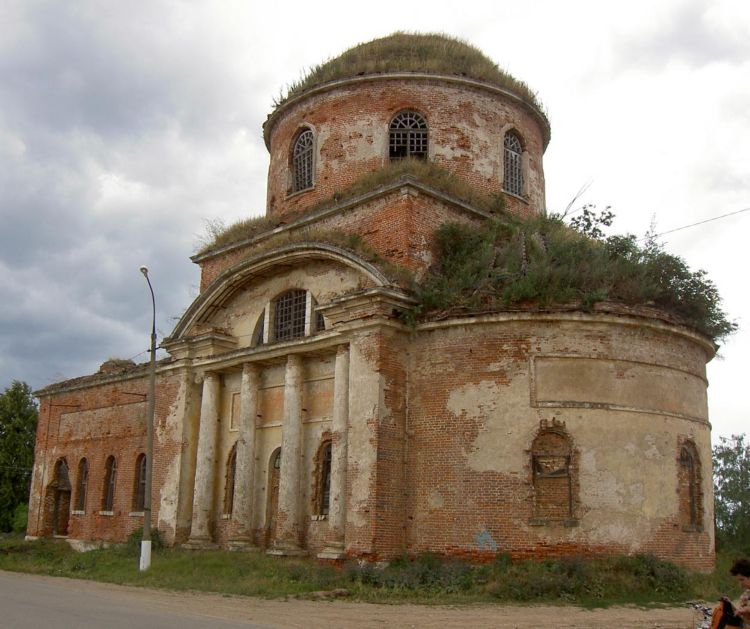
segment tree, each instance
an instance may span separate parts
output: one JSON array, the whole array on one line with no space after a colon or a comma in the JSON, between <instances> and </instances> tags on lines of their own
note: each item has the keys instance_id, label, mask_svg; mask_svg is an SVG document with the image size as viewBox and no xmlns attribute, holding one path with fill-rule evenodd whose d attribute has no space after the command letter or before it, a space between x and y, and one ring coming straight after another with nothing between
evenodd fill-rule
<instances>
[{"instance_id":1,"label":"tree","mask_svg":"<svg viewBox=\"0 0 750 629\"><path fill-rule=\"evenodd\" d=\"M713 448L714 486L717 543L741 552L750 552L750 443L745 444L745 434L720 438L720 443Z\"/></svg>"},{"instance_id":2,"label":"tree","mask_svg":"<svg viewBox=\"0 0 750 629\"><path fill-rule=\"evenodd\" d=\"M19 381L15 381L0 396L0 531L11 531L13 524L14 513L18 505L28 503L30 483L34 452L34 445L38 415L37 405L27 384Z\"/></svg>"}]
</instances>

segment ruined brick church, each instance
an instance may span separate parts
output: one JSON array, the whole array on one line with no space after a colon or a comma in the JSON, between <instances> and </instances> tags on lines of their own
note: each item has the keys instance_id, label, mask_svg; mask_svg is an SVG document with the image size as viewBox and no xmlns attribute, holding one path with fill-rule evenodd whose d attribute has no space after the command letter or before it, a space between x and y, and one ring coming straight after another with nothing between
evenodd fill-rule
<instances>
[{"instance_id":1,"label":"ruined brick church","mask_svg":"<svg viewBox=\"0 0 750 629\"><path fill-rule=\"evenodd\" d=\"M196 548L223 547L334 559L348 557L383 559L426 551L482 559L502 551L516 557L647 552L702 570L714 563L710 444L705 367L715 351L710 339L643 309L520 309L405 321L416 304L412 290L435 262L434 231L443 224L482 225L495 215L427 179L408 173L389 179L374 176L400 163L425 161L478 193L497 200L516 217L545 212L543 155L550 138L548 118L532 96L473 47L444 37L399 34L355 48L321 66L272 111L262 130L270 154L266 216L240 226L191 258L201 269L200 293L162 344L168 357L158 362L151 522L166 543ZM27 535L122 542L143 524L148 366L108 360L96 374L50 385L37 393L41 402ZM407 53L425 44L450 47L450 54L421 59ZM475 58L495 69L498 76L477 72ZM381 67L366 62L377 54Z\"/></svg>"}]
</instances>

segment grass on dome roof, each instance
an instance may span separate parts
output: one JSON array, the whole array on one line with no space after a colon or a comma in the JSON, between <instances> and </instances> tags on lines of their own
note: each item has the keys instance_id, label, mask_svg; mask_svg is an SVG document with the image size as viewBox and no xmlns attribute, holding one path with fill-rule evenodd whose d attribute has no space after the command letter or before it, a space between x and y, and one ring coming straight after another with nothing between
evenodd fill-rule
<instances>
[{"instance_id":1,"label":"grass on dome roof","mask_svg":"<svg viewBox=\"0 0 750 629\"><path fill-rule=\"evenodd\" d=\"M310 89L329 82L364 75L395 72L413 72L458 75L488 83L509 90L531 105L543 112L543 108L535 92L526 84L502 70L478 48L460 39L442 34L424 34L397 32L388 36L355 46L338 56L312 68L299 80L291 85L283 96L275 104L278 108L288 100Z\"/></svg>"}]
</instances>

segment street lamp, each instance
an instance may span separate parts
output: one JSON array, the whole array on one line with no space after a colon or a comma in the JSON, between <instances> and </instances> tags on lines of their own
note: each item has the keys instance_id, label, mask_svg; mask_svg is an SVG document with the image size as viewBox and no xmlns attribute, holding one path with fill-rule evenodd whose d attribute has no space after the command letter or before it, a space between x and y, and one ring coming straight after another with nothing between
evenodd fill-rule
<instances>
[{"instance_id":1,"label":"street lamp","mask_svg":"<svg viewBox=\"0 0 750 629\"><path fill-rule=\"evenodd\" d=\"M151 562L151 494L153 450L153 433L155 402L156 345L155 310L155 301L154 292L148 274L147 266L141 266L140 271L144 276L148 284L152 299L152 328L151 332L149 384L147 415L146 471L144 505L144 518L139 569L144 572L149 569Z\"/></svg>"}]
</instances>

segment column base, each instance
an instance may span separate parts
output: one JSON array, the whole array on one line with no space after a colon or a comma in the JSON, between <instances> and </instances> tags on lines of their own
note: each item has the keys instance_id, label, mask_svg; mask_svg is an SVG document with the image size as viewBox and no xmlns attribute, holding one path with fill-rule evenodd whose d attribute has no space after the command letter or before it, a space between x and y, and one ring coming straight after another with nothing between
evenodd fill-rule
<instances>
[{"instance_id":1,"label":"column base","mask_svg":"<svg viewBox=\"0 0 750 629\"><path fill-rule=\"evenodd\" d=\"M220 547L208 537L198 537L192 538L191 536L182 546L182 548L190 550L216 550Z\"/></svg>"},{"instance_id":2,"label":"column base","mask_svg":"<svg viewBox=\"0 0 750 629\"><path fill-rule=\"evenodd\" d=\"M274 545L266 551L266 555L279 556L286 556L297 557L306 556L309 554L307 550L299 547L298 545L287 542L281 542Z\"/></svg>"},{"instance_id":3,"label":"column base","mask_svg":"<svg viewBox=\"0 0 750 629\"><path fill-rule=\"evenodd\" d=\"M317 554L317 558L321 559L330 560L340 560L346 558L343 544L330 544L325 547Z\"/></svg>"},{"instance_id":4,"label":"column base","mask_svg":"<svg viewBox=\"0 0 750 629\"><path fill-rule=\"evenodd\" d=\"M229 540L227 544L227 549L231 551L246 552L258 552L261 550L258 546L254 545L250 539L237 539Z\"/></svg>"}]
</instances>

